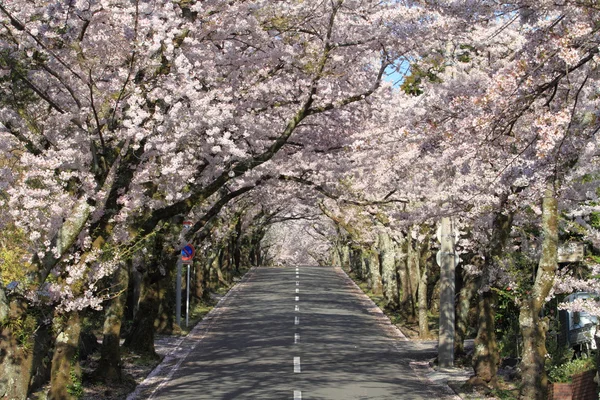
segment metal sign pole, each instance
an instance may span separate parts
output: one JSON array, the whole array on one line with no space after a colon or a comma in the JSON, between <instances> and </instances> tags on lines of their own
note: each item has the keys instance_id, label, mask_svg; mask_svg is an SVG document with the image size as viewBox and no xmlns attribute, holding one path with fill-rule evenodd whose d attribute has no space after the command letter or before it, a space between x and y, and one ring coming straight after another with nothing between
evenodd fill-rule
<instances>
[{"instance_id":1,"label":"metal sign pole","mask_svg":"<svg viewBox=\"0 0 600 400\"><path fill-rule=\"evenodd\" d=\"M189 323L189 313L190 293L190 266L188 263L187 268L187 273L186 294L186 327L188 327Z\"/></svg>"},{"instance_id":2,"label":"metal sign pole","mask_svg":"<svg viewBox=\"0 0 600 400\"><path fill-rule=\"evenodd\" d=\"M186 311L186 328L188 324L189 302L189 273L190 269L189 265L195 254L195 248L188 242L182 249L178 259L177 266L176 289L176 322L178 326L181 326L181 313L182 267L183 262L185 261L187 265L187 283L186 288L187 292ZM189 231L193 224L192 221L187 220L183 222L182 237L181 235L182 242L185 238L185 233Z\"/></svg>"},{"instance_id":3,"label":"metal sign pole","mask_svg":"<svg viewBox=\"0 0 600 400\"><path fill-rule=\"evenodd\" d=\"M176 290L176 322L178 326L180 326L181 320L181 287L182 281L181 283L182 277L182 258L180 255L177 262Z\"/></svg>"}]
</instances>

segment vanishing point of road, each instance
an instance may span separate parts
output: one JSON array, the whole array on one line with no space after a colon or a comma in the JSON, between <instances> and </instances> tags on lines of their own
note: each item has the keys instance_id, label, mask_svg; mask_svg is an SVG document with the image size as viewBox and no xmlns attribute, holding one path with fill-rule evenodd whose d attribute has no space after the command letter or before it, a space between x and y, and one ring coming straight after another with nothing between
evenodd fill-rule
<instances>
[{"instance_id":1,"label":"vanishing point of road","mask_svg":"<svg viewBox=\"0 0 600 400\"><path fill-rule=\"evenodd\" d=\"M354 284L340 268L327 267L294 266L281 268L254 268L178 346L136 391L137 398L162 399L228 400L233 399L313 400L388 399L426 400L452 398L447 387L432 384L412 369L409 362L431 358L433 354L419 351L418 345L404 339L375 305Z\"/></svg>"}]
</instances>

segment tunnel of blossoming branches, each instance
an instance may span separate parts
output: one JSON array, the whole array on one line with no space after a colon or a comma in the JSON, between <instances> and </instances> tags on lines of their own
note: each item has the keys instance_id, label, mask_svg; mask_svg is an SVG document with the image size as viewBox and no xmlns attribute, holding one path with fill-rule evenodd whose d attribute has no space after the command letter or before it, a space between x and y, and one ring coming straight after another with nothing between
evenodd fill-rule
<instances>
[{"instance_id":1,"label":"tunnel of blossoming branches","mask_svg":"<svg viewBox=\"0 0 600 400\"><path fill-rule=\"evenodd\" d=\"M329 265L341 267L381 301L381 306L416 324L420 338L432 338L427 316L439 314L438 228L444 219L452 224L452 252L456 254L456 357L465 357L461 339L475 337L475 351L470 357L474 375L488 387L497 387L500 357L520 360L520 399L545 399L548 388L547 361L558 339L549 335L561 309L600 316L594 295L564 303L568 293L600 293L597 280L600 257L599 161L600 99L598 4L593 1L325 1L193 1L97 0L62 2L12 0L0 3L0 398L23 398L50 382L48 398L65 399L80 396L81 372L77 352L89 318L95 318L102 341L101 358L93 377L106 382L122 382L120 336L130 351L155 356L154 334L176 330L172 300L181 249L193 246L192 302L199 305L220 288L230 286L252 266Z\"/></svg>"}]
</instances>

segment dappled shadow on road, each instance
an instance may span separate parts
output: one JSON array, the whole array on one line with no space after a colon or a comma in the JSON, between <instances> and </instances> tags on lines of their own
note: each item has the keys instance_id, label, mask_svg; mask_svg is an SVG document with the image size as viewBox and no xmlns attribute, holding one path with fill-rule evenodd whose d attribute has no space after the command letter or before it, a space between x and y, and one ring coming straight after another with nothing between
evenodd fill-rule
<instances>
[{"instance_id":1,"label":"dappled shadow on road","mask_svg":"<svg viewBox=\"0 0 600 400\"><path fill-rule=\"evenodd\" d=\"M356 296L332 269L301 267L300 278L296 279L295 268L275 269L260 268L239 294L223 305L222 314L214 322L205 338L189 355L170 381L155 397L163 399L292 399L294 391L302 391L302 399L412 399L441 398L413 375L409 365L415 349L409 342L401 342L386 335L365 303L357 300ZM294 372L294 357L300 357L301 373ZM295 324L295 317L299 317L299 325Z\"/></svg>"}]
</instances>

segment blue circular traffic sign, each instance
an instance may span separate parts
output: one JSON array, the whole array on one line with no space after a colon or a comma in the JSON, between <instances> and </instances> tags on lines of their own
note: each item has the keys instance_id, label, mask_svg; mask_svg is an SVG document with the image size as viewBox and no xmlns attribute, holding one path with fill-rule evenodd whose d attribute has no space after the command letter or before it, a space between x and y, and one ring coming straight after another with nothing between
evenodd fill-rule
<instances>
[{"instance_id":1,"label":"blue circular traffic sign","mask_svg":"<svg viewBox=\"0 0 600 400\"><path fill-rule=\"evenodd\" d=\"M190 244L184 246L181 252L182 260L183 261L191 261L195 255L195 251L194 247Z\"/></svg>"}]
</instances>

